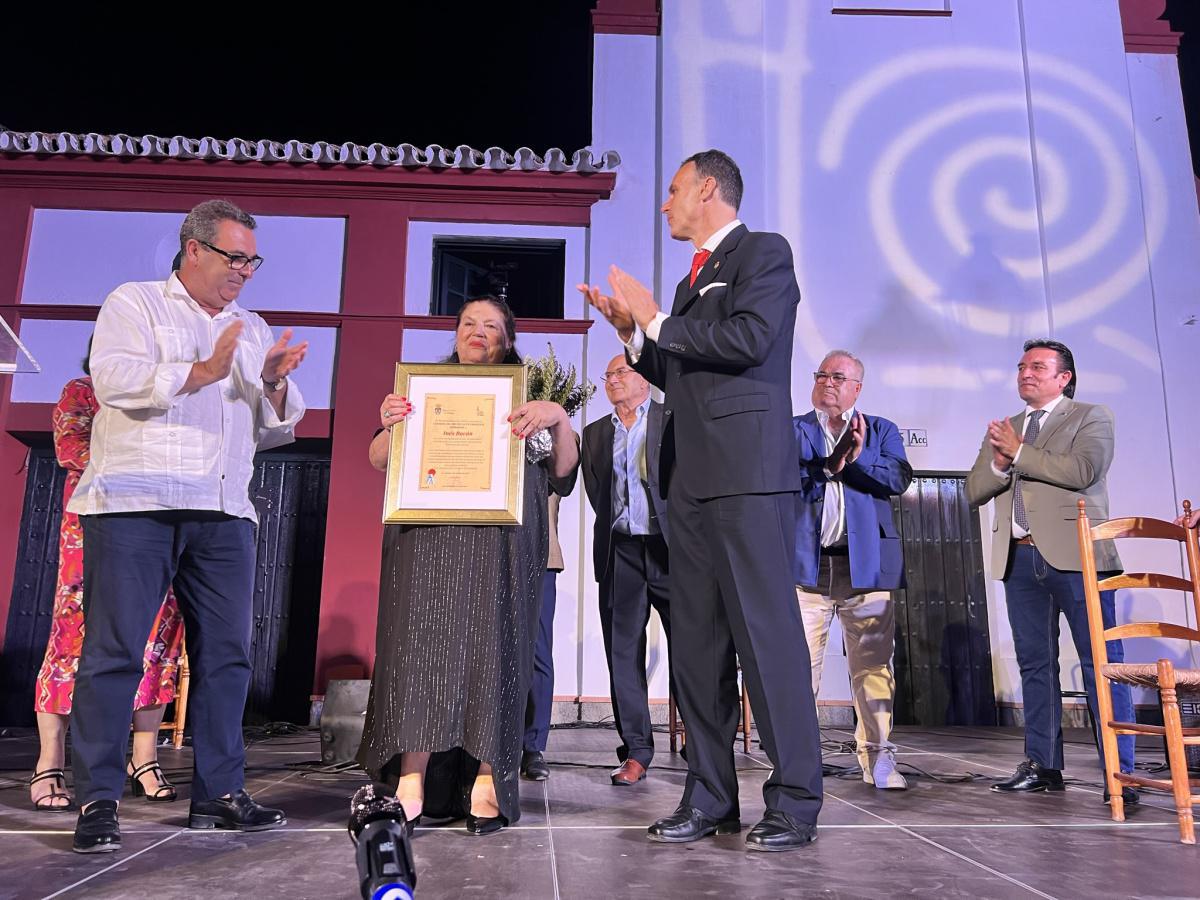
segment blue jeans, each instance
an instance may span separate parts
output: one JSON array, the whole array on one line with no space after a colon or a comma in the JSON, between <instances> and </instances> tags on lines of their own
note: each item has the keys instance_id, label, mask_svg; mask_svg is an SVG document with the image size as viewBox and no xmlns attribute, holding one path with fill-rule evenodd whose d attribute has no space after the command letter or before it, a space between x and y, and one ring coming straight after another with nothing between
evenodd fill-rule
<instances>
[{"instance_id":1,"label":"blue jeans","mask_svg":"<svg viewBox=\"0 0 1200 900\"><path fill-rule=\"evenodd\" d=\"M1008 613L1021 676L1026 728L1025 751L1028 758L1047 768L1060 770L1064 767L1061 715L1061 692L1059 672L1059 615L1065 616L1080 660L1089 709L1096 728L1100 722L1082 574L1053 568L1033 545L1016 544L1009 575L1004 581ZM1121 684L1111 684L1114 719L1121 721L1134 722L1131 687ZM1132 772L1134 763L1134 735L1120 735L1117 739L1121 772ZM1100 593L1104 628L1114 626L1114 591ZM1108 661L1116 663L1125 660L1121 641L1107 641ZM1097 734L1097 745L1103 769L1103 750Z\"/></svg>"}]
</instances>

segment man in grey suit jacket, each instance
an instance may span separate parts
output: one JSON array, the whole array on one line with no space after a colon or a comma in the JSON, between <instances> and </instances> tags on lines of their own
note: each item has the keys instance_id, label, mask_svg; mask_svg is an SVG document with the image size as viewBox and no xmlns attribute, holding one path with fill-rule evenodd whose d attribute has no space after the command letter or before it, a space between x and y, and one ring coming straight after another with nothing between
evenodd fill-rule
<instances>
[{"instance_id":1,"label":"man in grey suit jacket","mask_svg":"<svg viewBox=\"0 0 1200 900\"><path fill-rule=\"evenodd\" d=\"M1109 518L1106 478L1114 450L1114 418L1108 407L1074 401L1077 378L1071 350L1055 340L1027 340L1017 372L1017 391L1027 407L1012 418L992 421L967 481L968 499L977 506L995 499L992 548L992 574L1004 581L1007 607L1021 676L1026 730L1026 757L1012 778L991 787L1000 792L1061 791L1063 760L1058 652L1059 615L1066 617L1080 660L1093 722L1099 721L1077 533L1078 501L1084 499L1089 517L1100 522ZM1132 696L1128 686L1112 685L1114 715L1118 720L1133 721ZM1111 541L1096 544L1097 568L1103 572L1119 572L1122 564ZM1133 771L1133 736L1118 737L1121 771ZM1105 628L1113 625L1114 591L1101 593ZM1108 642L1108 658L1116 663L1124 659L1120 641ZM1124 788L1124 802L1137 802L1135 790Z\"/></svg>"}]
</instances>

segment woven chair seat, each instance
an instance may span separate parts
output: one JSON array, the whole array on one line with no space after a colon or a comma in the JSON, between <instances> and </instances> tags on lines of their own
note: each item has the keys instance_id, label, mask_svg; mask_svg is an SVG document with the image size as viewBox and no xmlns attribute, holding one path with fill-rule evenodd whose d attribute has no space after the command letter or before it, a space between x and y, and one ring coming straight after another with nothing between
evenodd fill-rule
<instances>
[{"instance_id":1,"label":"woven chair seat","mask_svg":"<svg viewBox=\"0 0 1200 900\"><path fill-rule=\"evenodd\" d=\"M1158 669L1155 663L1111 663L1102 667L1103 675L1108 679L1122 683L1154 689L1158 688ZM1180 687L1200 688L1200 669L1175 669L1176 684Z\"/></svg>"}]
</instances>

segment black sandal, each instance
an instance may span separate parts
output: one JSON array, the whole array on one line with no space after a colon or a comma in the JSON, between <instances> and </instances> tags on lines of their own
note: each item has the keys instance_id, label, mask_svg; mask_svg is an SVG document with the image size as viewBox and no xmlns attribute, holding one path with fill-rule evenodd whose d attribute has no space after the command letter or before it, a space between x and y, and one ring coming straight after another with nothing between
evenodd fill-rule
<instances>
[{"instance_id":1,"label":"black sandal","mask_svg":"<svg viewBox=\"0 0 1200 900\"><path fill-rule=\"evenodd\" d=\"M129 773L131 790L134 797L144 797L149 802L171 802L177 800L177 793L175 787L166 779L161 767L157 761L152 761L141 766ZM148 773L153 773L158 786L152 792L148 792L140 780L141 776Z\"/></svg>"},{"instance_id":2,"label":"black sandal","mask_svg":"<svg viewBox=\"0 0 1200 900\"><path fill-rule=\"evenodd\" d=\"M49 780L55 782L49 794L32 801L34 807L37 811L54 813L67 812L74 808L74 801L66 791L65 771L59 767L34 773L28 783L30 787L41 781ZM58 806L55 801L60 798L65 799L66 803ZM62 790L58 790L61 786Z\"/></svg>"}]
</instances>

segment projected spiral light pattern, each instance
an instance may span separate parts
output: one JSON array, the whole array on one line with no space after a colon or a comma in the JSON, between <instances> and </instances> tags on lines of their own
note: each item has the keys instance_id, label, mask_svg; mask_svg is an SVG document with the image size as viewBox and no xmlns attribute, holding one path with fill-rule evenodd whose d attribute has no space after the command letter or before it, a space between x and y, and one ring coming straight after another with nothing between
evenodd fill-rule
<instances>
[{"instance_id":1,"label":"projected spiral light pattern","mask_svg":"<svg viewBox=\"0 0 1200 900\"><path fill-rule=\"evenodd\" d=\"M933 234L963 258L969 254L971 225L963 210L969 203L975 230L982 224L1003 234L1044 234L1043 252L1032 256L999 256L1001 263L1023 282L1036 282L1074 270L1066 294L1056 285L1053 312L1055 329L1085 320L1123 297L1145 277L1147 261L1161 241L1166 229L1166 188L1161 166L1129 121L1129 103L1083 69L1051 57L1029 54L1030 96L1018 90L986 92L965 96L919 115L886 140L869 166L867 200L871 229L891 271L918 301L982 334L1023 335L1043 329L1046 320L1041 310L1025 313L981 305L971 296L947 296L931 264L913 244L912 236ZM822 170L834 171L843 165L854 130L890 92L902 85L911 97L920 93L913 81L932 76L943 78L957 71L1020 73L1021 60L1009 53L975 47L900 56L865 74L841 95L821 133L817 159ZM1014 202L1006 186L980 187L968 177L977 170L1004 160L1028 170L1031 158L1036 159L1041 211ZM903 180L906 165L932 146L940 156L930 178L927 209L896 203L900 187L909 198L917 195L910 180ZM1038 134L1035 142L1010 134L987 133L989 124L1028 109L1031 104L1041 122L1054 121L1054 138ZM1143 182L1144 209L1138 209L1139 188L1121 154L1120 143L1134 141ZM1121 245L1121 232L1138 213L1145 216L1144 241ZM1101 175L1101 180L1072 183L1072 170L1082 153ZM974 133L947 151L946 144L963 122L974 125ZM1097 206L1090 222L1071 222L1067 217L1090 205Z\"/></svg>"}]
</instances>

